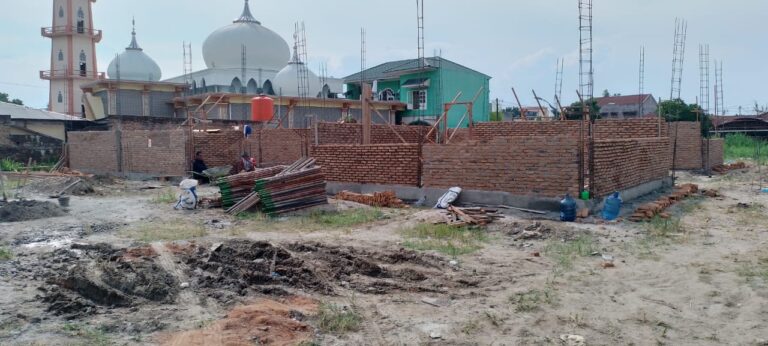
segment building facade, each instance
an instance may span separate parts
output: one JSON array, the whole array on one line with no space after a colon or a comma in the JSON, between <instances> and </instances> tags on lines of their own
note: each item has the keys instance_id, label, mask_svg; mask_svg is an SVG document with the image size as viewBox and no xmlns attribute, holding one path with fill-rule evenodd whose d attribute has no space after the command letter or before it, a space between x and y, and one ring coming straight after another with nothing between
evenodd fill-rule
<instances>
[{"instance_id":1,"label":"building facade","mask_svg":"<svg viewBox=\"0 0 768 346\"><path fill-rule=\"evenodd\" d=\"M419 121L433 123L442 115L446 103L454 102L469 102L474 100L472 113L474 122L489 121L490 116L489 95L489 82L491 77L443 58L425 58L422 64L416 59L388 62L344 78L347 89L346 97L352 99L359 99L363 82L376 85L374 98L380 101L393 101L407 104L406 110L398 114L398 123L406 124ZM468 127L468 117L461 119L466 111L466 107L456 106L448 111L448 127Z\"/></svg>"},{"instance_id":2,"label":"building facade","mask_svg":"<svg viewBox=\"0 0 768 346\"><path fill-rule=\"evenodd\" d=\"M94 29L91 4L96 0L54 0L52 26L40 29L42 36L52 39L50 61L50 69L40 72L40 78L50 82L48 110L71 115L82 115L84 111L81 86L104 77L98 72L95 47L102 37L101 31Z\"/></svg>"},{"instance_id":3,"label":"building facade","mask_svg":"<svg viewBox=\"0 0 768 346\"><path fill-rule=\"evenodd\" d=\"M639 95L613 96L597 98L597 103L600 108L600 112L601 118L613 118L620 119L654 115L658 112L658 104L652 94L644 94Z\"/></svg>"}]
</instances>

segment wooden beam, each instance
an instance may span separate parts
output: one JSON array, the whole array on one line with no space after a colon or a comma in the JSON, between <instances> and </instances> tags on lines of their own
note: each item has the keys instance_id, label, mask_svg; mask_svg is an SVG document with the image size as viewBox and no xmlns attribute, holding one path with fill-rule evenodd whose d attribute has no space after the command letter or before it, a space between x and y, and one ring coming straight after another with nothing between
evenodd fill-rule
<instances>
[{"instance_id":1,"label":"wooden beam","mask_svg":"<svg viewBox=\"0 0 768 346\"><path fill-rule=\"evenodd\" d=\"M371 102L372 92L371 87L368 83L363 83L362 90L361 100L362 104L362 144L367 145L371 144L371 109L372 107Z\"/></svg>"},{"instance_id":2,"label":"wooden beam","mask_svg":"<svg viewBox=\"0 0 768 346\"><path fill-rule=\"evenodd\" d=\"M518 105L519 110L520 112L520 116L522 121L526 121L527 120L527 116L524 114L524 110L519 99L514 87L511 88L511 89Z\"/></svg>"},{"instance_id":3,"label":"wooden beam","mask_svg":"<svg viewBox=\"0 0 768 346\"><path fill-rule=\"evenodd\" d=\"M443 118L447 116L447 112L448 112L445 108L444 111L441 116L437 119L435 123L428 132L426 136L427 140L439 125ZM462 93L463 92L459 91L454 98L450 103L451 104L455 103L462 94Z\"/></svg>"},{"instance_id":4,"label":"wooden beam","mask_svg":"<svg viewBox=\"0 0 768 346\"><path fill-rule=\"evenodd\" d=\"M538 96L536 95L535 90L532 89L532 92L538 105L538 106L540 110L542 118L543 117L545 116L545 111L541 104L541 103Z\"/></svg>"},{"instance_id":5,"label":"wooden beam","mask_svg":"<svg viewBox=\"0 0 768 346\"><path fill-rule=\"evenodd\" d=\"M407 144L407 142L392 125L377 109L372 107L372 108L377 115L383 120L384 120L387 125L392 131L402 142L402 143ZM367 101L370 102L370 100Z\"/></svg>"}]
</instances>

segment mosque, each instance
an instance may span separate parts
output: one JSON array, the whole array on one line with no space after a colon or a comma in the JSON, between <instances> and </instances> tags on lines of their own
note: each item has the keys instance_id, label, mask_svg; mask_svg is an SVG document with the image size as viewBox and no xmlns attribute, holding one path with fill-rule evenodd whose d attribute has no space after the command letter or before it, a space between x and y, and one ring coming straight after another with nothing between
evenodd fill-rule
<instances>
[{"instance_id":1,"label":"mosque","mask_svg":"<svg viewBox=\"0 0 768 346\"><path fill-rule=\"evenodd\" d=\"M201 47L206 69L186 72L181 76L164 79L160 66L141 48L134 21L129 45L110 62L106 75L97 71L95 47L102 38L102 31L94 29L91 7L95 0L53 0L54 10L53 26L42 30L42 35L52 39L51 70L41 72L41 78L50 81L50 110L80 116L93 121L124 116L205 120L212 119L246 121L250 119L250 100L256 95L267 95L275 100L275 113L272 126L306 127L313 121L336 121L360 117L363 108L358 93L360 77L350 76L346 80L318 76L308 68L300 53L298 31L292 48L281 36L261 24L252 14L247 0L239 17L208 35ZM398 122L399 117L424 113L414 111L414 104L424 103L429 97L437 114L442 107L442 95L426 90L430 82L411 84L415 77L425 77L424 73L431 73L436 83L442 78L441 62L420 71L410 68L404 73L397 69L378 72L383 80L389 78L394 84L375 97L373 107L381 117L375 118L375 122ZM444 64L458 67L457 72L476 75L477 85L485 86L483 101L487 100L487 81L491 78L455 64Z\"/></svg>"}]
</instances>

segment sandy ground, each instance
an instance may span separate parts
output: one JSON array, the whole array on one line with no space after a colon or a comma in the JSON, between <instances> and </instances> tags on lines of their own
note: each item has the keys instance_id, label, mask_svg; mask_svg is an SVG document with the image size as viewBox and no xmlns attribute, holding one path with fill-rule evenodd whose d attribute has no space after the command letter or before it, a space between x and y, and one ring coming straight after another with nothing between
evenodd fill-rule
<instances>
[{"instance_id":1,"label":"sandy ground","mask_svg":"<svg viewBox=\"0 0 768 346\"><path fill-rule=\"evenodd\" d=\"M14 223L0 223L0 244L12 254L0 264L0 344L21 345L109 344L146 345L231 344L418 345L768 345L768 222L765 217L768 195L759 193L756 169L711 178L679 172L678 183L692 182L720 192L721 198L693 198L672 208L673 220L665 226L625 222L611 224L542 222L543 236L517 240L521 229L535 222L526 215L509 215L490 226L481 250L455 257L428 252L408 263L383 260L405 247L404 229L441 216L432 210L384 210L387 219L349 228L303 227L297 216L274 221L232 219L218 210L172 211L172 203L156 201L161 192L157 183L117 182L97 187L95 195L73 197L67 216ZM235 293L202 285L200 277L207 274L189 260L197 251L210 259L209 247L235 239L282 244L318 244L355 248L336 254L355 265L368 260L391 273L429 273L428 280L409 282L407 276L393 275L381 280L355 272L345 276L327 276L330 291L291 287L280 293L249 287ZM174 285L165 302L136 298L131 306L99 306L93 313L57 314L44 299L51 290L50 275L73 270L78 262L62 253L76 244L108 243L117 248L140 248L139 257L146 255ZM355 308L363 317L359 330L338 334L321 332L313 315L322 302ZM153 229L180 233L167 239L152 234ZM358 208L352 203L336 203L334 209ZM316 273L335 273L341 269L330 266ZM369 293L370 287L392 287L381 292ZM604 268L605 258L612 258L613 268ZM304 264L320 266L320 262L305 259ZM291 247L293 256L305 255ZM44 195L27 194L42 200ZM216 192L208 187L203 194ZM122 253L122 259L134 258Z\"/></svg>"}]
</instances>

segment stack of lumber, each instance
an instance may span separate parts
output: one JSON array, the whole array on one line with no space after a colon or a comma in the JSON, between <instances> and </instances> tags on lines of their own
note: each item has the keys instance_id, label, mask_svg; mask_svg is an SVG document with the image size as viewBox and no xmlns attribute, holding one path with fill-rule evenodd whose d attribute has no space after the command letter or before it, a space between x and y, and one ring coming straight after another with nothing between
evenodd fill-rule
<instances>
[{"instance_id":1,"label":"stack of lumber","mask_svg":"<svg viewBox=\"0 0 768 346\"><path fill-rule=\"evenodd\" d=\"M652 219L658 215L663 218L668 218L671 216L663 211L673 205L698 192L698 186L695 184L685 184L676 188L672 194L660 198L654 202L643 204L635 210L634 214L630 216L629 220L635 222L647 221Z\"/></svg>"},{"instance_id":2,"label":"stack of lumber","mask_svg":"<svg viewBox=\"0 0 768 346\"><path fill-rule=\"evenodd\" d=\"M450 218L448 221L440 223L445 223L449 225L458 227L465 226L477 226L486 225L502 217L496 209L476 208L460 208L452 206L449 206L447 210Z\"/></svg>"},{"instance_id":3,"label":"stack of lumber","mask_svg":"<svg viewBox=\"0 0 768 346\"><path fill-rule=\"evenodd\" d=\"M716 173L721 174L725 174L733 170L745 169L747 168L747 164L743 162L735 162L737 163L730 164L718 165L713 167L712 170Z\"/></svg>"},{"instance_id":4,"label":"stack of lumber","mask_svg":"<svg viewBox=\"0 0 768 346\"><path fill-rule=\"evenodd\" d=\"M216 181L222 197L221 205L225 208L230 208L238 203L252 192L256 180L277 175L285 169L285 165L268 168L254 170L256 171L242 173L221 178Z\"/></svg>"},{"instance_id":5,"label":"stack of lumber","mask_svg":"<svg viewBox=\"0 0 768 346\"><path fill-rule=\"evenodd\" d=\"M199 206L201 208L206 209L221 208L222 206L222 199L219 197L204 197L200 199Z\"/></svg>"},{"instance_id":6,"label":"stack of lumber","mask_svg":"<svg viewBox=\"0 0 768 346\"><path fill-rule=\"evenodd\" d=\"M372 194L360 194L348 191L342 191L335 196L336 199L354 202L375 207L398 208L406 208L407 206L402 200L397 198L394 191L376 192Z\"/></svg>"},{"instance_id":7,"label":"stack of lumber","mask_svg":"<svg viewBox=\"0 0 768 346\"><path fill-rule=\"evenodd\" d=\"M275 176L256 180L254 186L253 191L226 211L234 215L257 207L264 213L271 216L278 215L319 205L327 204L325 177L320 167L314 165L315 159L304 158L294 163Z\"/></svg>"}]
</instances>

